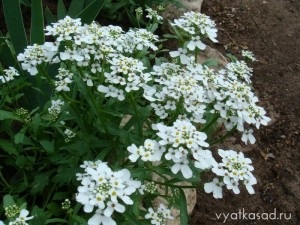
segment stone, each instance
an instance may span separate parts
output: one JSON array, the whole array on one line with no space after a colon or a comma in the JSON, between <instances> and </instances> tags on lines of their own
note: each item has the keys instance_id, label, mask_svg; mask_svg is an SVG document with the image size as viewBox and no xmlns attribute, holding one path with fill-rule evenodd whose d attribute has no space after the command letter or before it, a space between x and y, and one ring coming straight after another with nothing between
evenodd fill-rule
<instances>
[{"instance_id":1,"label":"stone","mask_svg":"<svg viewBox=\"0 0 300 225\"><path fill-rule=\"evenodd\" d=\"M216 49L213 48L209 46L206 46L205 50L203 51L198 55L197 62L201 64L207 60L207 59L212 58L218 61L219 65L220 68L225 67L228 63L228 61L225 56Z\"/></svg>"},{"instance_id":2,"label":"stone","mask_svg":"<svg viewBox=\"0 0 300 225\"><path fill-rule=\"evenodd\" d=\"M187 210L189 215L191 215L193 210L195 207L197 200L196 189L194 188L184 188L183 191L184 191L187 203ZM171 215L175 218L172 220L167 220L165 225L180 225L180 210L177 209L173 207L171 210ZM156 197L153 203L154 207L158 208L160 204L168 205L168 203L165 199L161 197ZM161 186L159 184L157 190L161 195L165 195L167 190L165 186ZM156 174L153 174L153 180L156 181L164 183L164 180ZM174 185L183 186L191 186L191 184L187 182L183 181L183 182L174 183ZM171 190L169 188L168 193L171 193Z\"/></svg>"}]
</instances>

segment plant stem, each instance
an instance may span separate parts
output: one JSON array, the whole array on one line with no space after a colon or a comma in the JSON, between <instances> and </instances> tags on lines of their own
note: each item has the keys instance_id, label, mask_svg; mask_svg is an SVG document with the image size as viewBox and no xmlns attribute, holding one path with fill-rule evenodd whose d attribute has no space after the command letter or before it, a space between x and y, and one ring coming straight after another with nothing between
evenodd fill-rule
<instances>
[{"instance_id":1,"label":"plant stem","mask_svg":"<svg viewBox=\"0 0 300 225\"><path fill-rule=\"evenodd\" d=\"M137 103L134 98L132 92L128 95L130 95L130 99L132 106L133 104L134 114L136 115L137 123L137 130L135 127L136 133L139 136L141 136L143 132L142 129L142 125L140 120L139 113L137 107Z\"/></svg>"},{"instance_id":2,"label":"plant stem","mask_svg":"<svg viewBox=\"0 0 300 225\"><path fill-rule=\"evenodd\" d=\"M0 177L4 184L9 188L10 188L10 186L6 180L3 176L1 170L0 171Z\"/></svg>"},{"instance_id":3,"label":"plant stem","mask_svg":"<svg viewBox=\"0 0 300 225\"><path fill-rule=\"evenodd\" d=\"M211 145L212 145L223 142L227 137L231 136L236 129L237 125L233 127L230 131L226 132L227 133L220 138L210 144Z\"/></svg>"}]
</instances>

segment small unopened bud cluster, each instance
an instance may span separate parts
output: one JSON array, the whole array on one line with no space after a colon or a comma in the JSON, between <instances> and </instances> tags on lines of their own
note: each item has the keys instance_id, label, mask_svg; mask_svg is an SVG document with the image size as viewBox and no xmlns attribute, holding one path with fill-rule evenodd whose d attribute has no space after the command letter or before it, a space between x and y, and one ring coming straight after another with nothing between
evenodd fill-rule
<instances>
[{"instance_id":1,"label":"small unopened bud cluster","mask_svg":"<svg viewBox=\"0 0 300 225\"><path fill-rule=\"evenodd\" d=\"M5 207L5 216L8 218L13 218L17 216L20 212L20 210L19 206L15 205L17 204L12 204L14 205L11 205L7 207Z\"/></svg>"},{"instance_id":2,"label":"small unopened bud cluster","mask_svg":"<svg viewBox=\"0 0 300 225\"><path fill-rule=\"evenodd\" d=\"M69 199L65 199L62 203L62 209L64 210L69 214L70 214L74 211L73 210L71 207L71 201Z\"/></svg>"},{"instance_id":3,"label":"small unopened bud cluster","mask_svg":"<svg viewBox=\"0 0 300 225\"><path fill-rule=\"evenodd\" d=\"M16 113L18 117L19 116L25 123L27 123L31 122L31 118L30 117L29 112L28 110L21 107L21 108L16 109Z\"/></svg>"},{"instance_id":4,"label":"small unopened bud cluster","mask_svg":"<svg viewBox=\"0 0 300 225\"><path fill-rule=\"evenodd\" d=\"M143 184L139 190L140 193L143 194L146 192L146 193L153 194L157 191L157 189L156 185L154 181L153 181Z\"/></svg>"}]
</instances>

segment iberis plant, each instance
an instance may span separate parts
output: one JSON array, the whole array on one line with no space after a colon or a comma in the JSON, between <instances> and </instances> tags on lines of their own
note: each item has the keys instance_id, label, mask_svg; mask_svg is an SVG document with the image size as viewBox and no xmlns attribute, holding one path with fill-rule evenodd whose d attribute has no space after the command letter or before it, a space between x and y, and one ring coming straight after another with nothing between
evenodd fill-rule
<instances>
[{"instance_id":1,"label":"iberis plant","mask_svg":"<svg viewBox=\"0 0 300 225\"><path fill-rule=\"evenodd\" d=\"M13 144L0 145L4 149L17 148L5 157L13 159L8 166L23 170L24 175L18 171L13 179L7 181L8 185L21 185L25 176L30 195L26 195L26 187L8 192L28 202L27 208L35 206L31 216L24 206L6 220L6 224L36 224L41 214L39 224L57 223L98 225L133 224L150 224L161 225L174 218L171 208L181 209L187 205L181 181L189 181L191 189L204 187L204 192L213 193L214 198L222 198L224 187L236 194L240 193L243 185L251 195L255 192L253 186L257 181L253 174L252 161L239 151L220 149L215 151L217 145L235 132L240 133L241 142L255 144L254 129L270 122L251 86L252 69L243 60L233 60L223 67L218 67L210 61L199 62L198 57L207 46L207 39L217 43L217 29L215 23L207 16L197 12L188 12L170 23L174 33L168 36L178 41L177 49L172 51L163 49L163 40L151 31L142 28L125 30L118 26L102 26L95 22L83 25L80 19L74 19L68 16L44 28L49 41L41 45L33 44L16 57L22 70L12 67L5 69L0 77L2 102L0 120L11 120L18 135L13 136ZM32 108L25 104L34 100L35 95L28 96L23 88L36 90L36 96L41 94L42 100ZM211 182L200 183L200 177L204 172L216 175ZM161 21L155 11L148 9L150 23ZM181 224L187 224L188 214L182 211ZM153 204L158 195L167 201L160 204ZM65 199L63 206L64 214L54 209ZM249 59L255 59L251 52L242 52ZM29 84L28 78L37 82ZM14 85L20 78L24 81ZM44 200L43 195L49 195Z\"/></svg>"}]
</instances>

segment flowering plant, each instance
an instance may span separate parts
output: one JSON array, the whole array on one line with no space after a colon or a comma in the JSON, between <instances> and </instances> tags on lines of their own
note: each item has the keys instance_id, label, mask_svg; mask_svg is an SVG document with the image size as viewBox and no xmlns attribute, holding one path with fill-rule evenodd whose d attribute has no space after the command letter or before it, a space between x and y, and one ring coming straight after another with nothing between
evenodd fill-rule
<instances>
[{"instance_id":1,"label":"flowering plant","mask_svg":"<svg viewBox=\"0 0 300 225\"><path fill-rule=\"evenodd\" d=\"M258 99L252 91L251 82L252 69L243 61L230 62L224 69L210 68L208 62L198 63L198 55L206 46L205 37L216 42L217 30L213 21L201 13L189 12L171 23L180 45L178 49L170 52L170 57L163 57L160 37L151 32L158 19L153 17L153 11L147 10L152 13L148 18L153 21L149 29L131 29L126 32L119 26L101 26L95 22L83 25L80 19L65 18L45 28L46 34L52 41L28 46L17 58L23 70L18 71L12 67L5 69L0 77L1 85L1 102L0 119L2 124L0 134L0 146L4 153L0 156L7 161L0 174L2 193L9 193L19 200L16 204L10 195L6 195L3 203L4 207L17 204L14 216L7 219L6 224L87 224L91 225L138 224L166 224L167 220L174 219L170 208L181 209L180 224L188 224L188 218L183 188L200 188L199 178L202 173L211 171L219 177L204 185L204 190L221 199L223 186L237 194L241 191L238 186L243 183L250 194L254 193L255 178L252 173L251 160L232 150L217 150L223 161L218 163L212 148L237 130L242 133L241 138L246 144L255 142L252 128L267 124L269 120L264 109L257 105ZM29 103L35 96L26 95L26 89L33 89L42 94L45 100L31 108ZM154 205L154 200L160 195L168 204ZM32 208L31 214L23 207L17 207L23 202L27 202L27 208ZM188 181L192 185L180 186L179 181ZM35 86L28 82L28 77L36 79ZM166 190L160 193L158 186ZM154 174L160 178L154 180Z\"/></svg>"}]
</instances>

